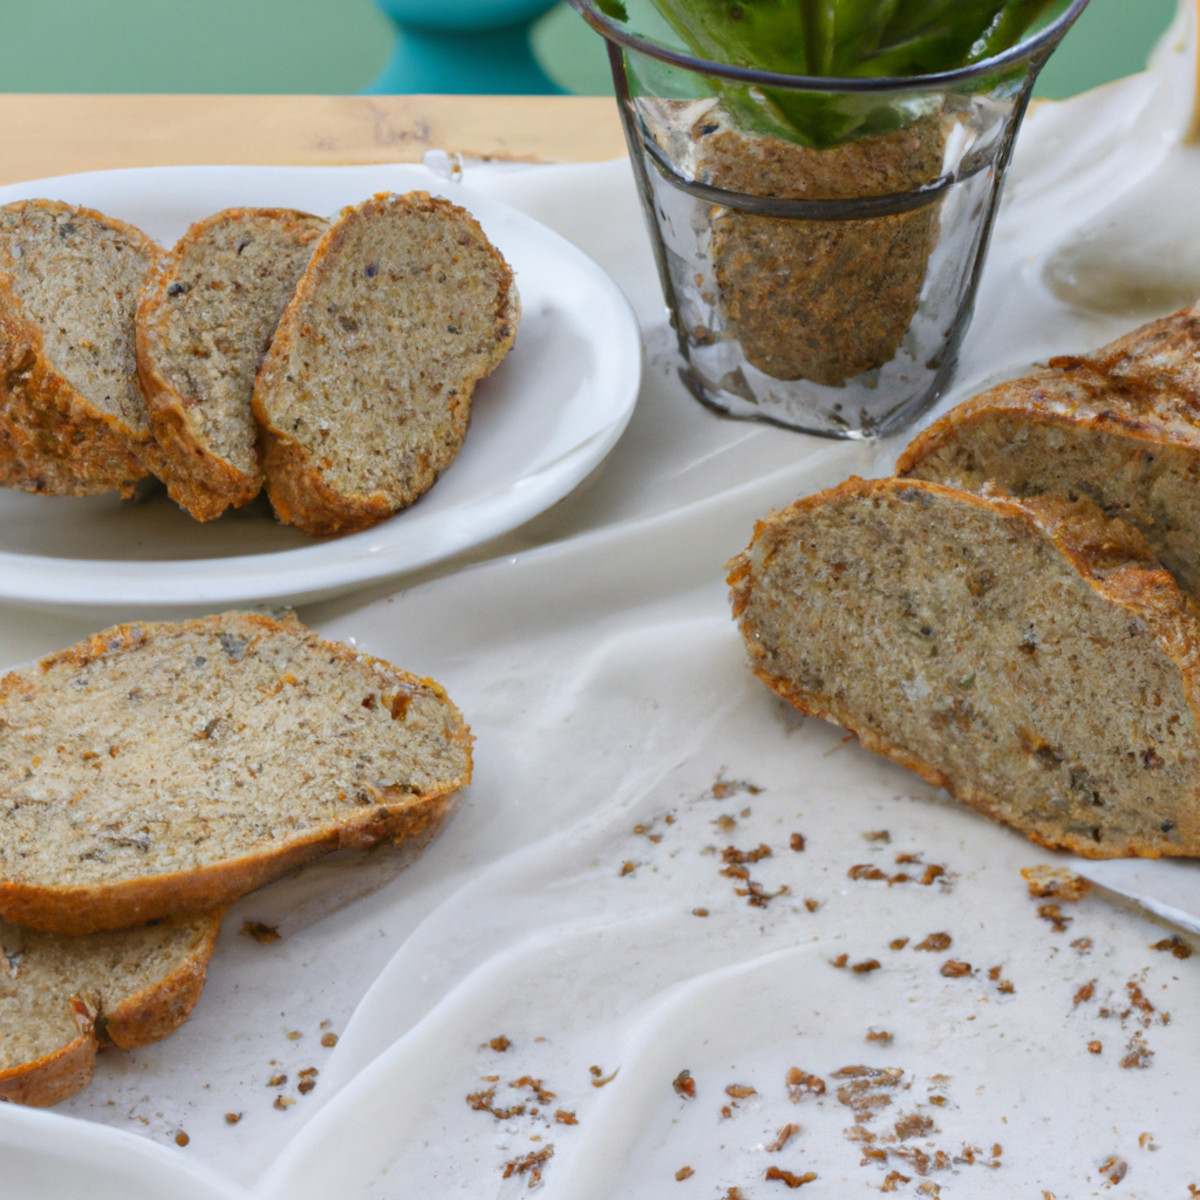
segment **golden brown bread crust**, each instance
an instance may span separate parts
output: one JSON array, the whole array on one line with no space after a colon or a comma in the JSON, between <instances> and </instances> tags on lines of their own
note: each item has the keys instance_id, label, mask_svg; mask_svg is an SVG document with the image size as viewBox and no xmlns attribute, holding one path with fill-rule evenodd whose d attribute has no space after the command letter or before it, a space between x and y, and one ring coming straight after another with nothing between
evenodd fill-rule
<instances>
[{"instance_id":1,"label":"golden brown bread crust","mask_svg":"<svg viewBox=\"0 0 1200 1200\"><path fill-rule=\"evenodd\" d=\"M266 490L280 519L313 535L334 535L364 529L414 503L455 459L467 434L473 389L504 358L515 336L520 307L511 270L469 212L422 191L400 196L382 193L343 213L321 240L282 318L255 385L253 408L258 423ZM364 372L392 410L397 443L387 448L395 470L369 486L351 478L326 455L326 444L305 445L281 410L280 394L295 393L307 421L315 425L339 407L348 408L363 401L350 384L323 376L315 366L329 337L314 327L318 316L324 316L326 291L342 285L340 259L352 251L368 224L391 221L405 239L424 223L457 229L458 248L451 261L439 262L437 249L414 266L420 247L401 244L395 258L406 288L434 270L459 270L460 258L487 264L474 277L490 298L477 314L490 327L485 344L447 362L425 362L426 349L417 343L426 330L408 328L403 335L409 359L403 372L379 358L393 347L351 339L345 343L336 365L339 376L351 368L351 358L373 355ZM393 303L383 291L391 271L372 262L354 290L337 296L350 330ZM428 375L437 375L443 394L434 405L413 401ZM426 421L434 430L414 441L403 429ZM450 303L457 303L452 285L442 289ZM441 312L424 313L432 326ZM387 324L389 341L401 336ZM399 377L410 374L418 385Z\"/></svg>"},{"instance_id":2,"label":"golden brown bread crust","mask_svg":"<svg viewBox=\"0 0 1200 1200\"><path fill-rule=\"evenodd\" d=\"M374 804L333 830L322 830L289 839L287 844L210 866L104 884L47 886L0 879L0 913L9 921L63 934L79 935L222 906L295 869L337 849L364 849L381 844L419 839L434 831L448 812L454 792L416 797L396 789L381 789ZM453 781L455 790L469 782L466 777Z\"/></svg>"},{"instance_id":3,"label":"golden brown bread crust","mask_svg":"<svg viewBox=\"0 0 1200 1200\"><path fill-rule=\"evenodd\" d=\"M0 254L0 485L47 494L87 495L117 489L126 497L148 472L142 461L149 438L140 436L117 417L101 410L72 386L47 358L42 332L15 293L6 266L11 260ZM103 223L121 235L156 267L159 251L152 241L134 227L89 209L48 201L22 201L4 206L1 212L18 216L31 206L52 213L79 215Z\"/></svg>"},{"instance_id":4,"label":"golden brown bread crust","mask_svg":"<svg viewBox=\"0 0 1200 1200\"><path fill-rule=\"evenodd\" d=\"M367 675L378 692L363 699L361 705L402 723L411 706L425 706L442 724L419 736L436 737L445 762L461 764L461 773L449 777L438 764L418 763L431 780L423 791L409 777L386 782L354 768L348 742L323 751L344 774L341 797L329 800L331 810L297 829L287 826L287 809L252 850L222 854L175 871L147 870L142 857L137 875L103 871L100 878L83 880L65 875L32 877L17 845L0 847L0 857L9 863L0 882L0 916L19 924L67 935L121 928L174 914L214 909L315 858L339 848L361 848L431 835L449 810L453 795L470 781L472 734L439 684L409 674L342 644L320 640L292 617L280 622L258 613L236 613L167 625L147 623L114 627L45 658L30 670L12 672L0 679L0 710L15 714L30 706L22 699L46 689L45 679L136 652L152 653L158 636L221 638L231 631L252 650L254 637L293 647L354 680L347 703L358 706L362 690L358 680ZM12 766L30 753L15 722L9 731ZM288 673L280 679L274 666L268 669L278 694L284 687L307 688L307 681ZM29 802L46 820L71 797L56 795L48 810L44 798ZM17 770L9 794L0 797L20 810L24 785ZM297 751L316 764L323 753L302 740ZM173 797L204 811L204 794ZM140 717L130 716L126 740L137 741ZM241 677L235 670L222 687L237 688ZM184 732L181 753L199 736ZM113 769L121 769L114 746L109 752ZM171 767L152 762L145 769L154 773ZM97 768L110 758L107 754L90 765ZM160 786L152 778L150 792L157 795ZM285 753L278 744L270 750L278 757ZM164 685L173 690L173 676Z\"/></svg>"},{"instance_id":5,"label":"golden brown bread crust","mask_svg":"<svg viewBox=\"0 0 1200 1200\"><path fill-rule=\"evenodd\" d=\"M345 493L327 484L323 473L299 445L276 430L262 423L260 418L262 465L272 506L279 519L313 536L330 536L355 532L367 528L392 515L397 510L391 498L382 493ZM414 489L411 502L435 482L438 472L428 460L416 465L425 485ZM460 408L455 411L454 429L459 439L465 437L467 421Z\"/></svg>"},{"instance_id":6,"label":"golden brown bread crust","mask_svg":"<svg viewBox=\"0 0 1200 1200\"><path fill-rule=\"evenodd\" d=\"M97 968L98 977L86 986L91 998L76 993L61 995L62 1004L69 1007L76 1034L60 1046L24 1062L14 1062L0 1069L0 1100L38 1107L51 1106L77 1093L92 1080L98 1051L108 1046L130 1049L151 1044L172 1034L190 1015L203 990L208 966L222 922L223 910L162 927L164 940L186 924L190 941L186 956L172 969L129 994L101 995L103 991L120 986L120 980L98 978L105 974L103 963ZM65 939L59 954L86 957L94 952L85 947L75 951L68 943L75 939ZM110 942L121 939L121 933L102 936ZM17 1038L25 1031L9 1030L10 1037ZM33 935L43 942L54 935Z\"/></svg>"},{"instance_id":7,"label":"golden brown bread crust","mask_svg":"<svg viewBox=\"0 0 1200 1200\"><path fill-rule=\"evenodd\" d=\"M1200 305L1147 324L1090 355L1052 358L1047 369L997 385L955 407L914 438L897 461L897 475L941 481L974 492L989 486L1021 496L1087 496L1108 513L1128 520L1143 532L1159 558L1193 597L1200 597Z\"/></svg>"},{"instance_id":8,"label":"golden brown bread crust","mask_svg":"<svg viewBox=\"0 0 1200 1200\"><path fill-rule=\"evenodd\" d=\"M731 599L755 674L798 709L853 731L866 748L892 759L995 819L1015 825L1037 842L1094 857L1200 853L1200 627L1170 575L1160 567L1135 529L1107 519L1091 504L976 496L922 480L853 480L801 500L760 523L748 550L730 562ZM1154 709L1155 684L1139 700L1136 682L1088 676L1119 660L1101 657L1118 636L1141 637L1158 673L1146 677L1177 682L1178 709ZM979 528L974 511L995 529L997 545L1013 546L1011 567L1025 573L1013 586L1012 643L999 638L991 597L1001 595L1002 555L989 565L948 519L965 513L964 529ZM1066 636L1057 622L1084 621L1078 655L1094 655L1095 662L1037 674ZM1091 683L1108 703L1116 687L1124 727L1110 739L1130 738L1117 752L1105 745L1107 711L1084 694ZM1074 570L1079 611L1055 614L1039 605ZM1086 593L1098 596L1108 624L1104 633L1087 625ZM1114 808L1115 797L1146 788L1143 813ZM1153 736L1143 728L1164 717L1167 723ZM1128 767L1129 784L1105 773ZM1065 572L1052 566L1054 557L1070 565ZM1083 732L1071 744L1073 722Z\"/></svg>"},{"instance_id":9,"label":"golden brown bread crust","mask_svg":"<svg viewBox=\"0 0 1200 1200\"><path fill-rule=\"evenodd\" d=\"M48 1107L68 1098L87 1086L93 1077L99 1044L93 1032L90 1018L80 1017L82 1027L77 1037L62 1048L28 1064L21 1064L0 1071L0 1100L35 1107Z\"/></svg>"}]
</instances>

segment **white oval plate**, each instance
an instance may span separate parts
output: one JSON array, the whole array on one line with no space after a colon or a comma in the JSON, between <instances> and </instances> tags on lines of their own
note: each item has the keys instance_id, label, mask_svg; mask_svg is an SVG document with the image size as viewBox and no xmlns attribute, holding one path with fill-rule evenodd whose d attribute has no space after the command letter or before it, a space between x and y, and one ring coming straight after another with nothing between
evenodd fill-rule
<instances>
[{"instance_id":1,"label":"white oval plate","mask_svg":"<svg viewBox=\"0 0 1200 1200\"><path fill-rule=\"evenodd\" d=\"M250 602L292 602L325 597L443 560L517 527L561 499L588 475L616 443L635 407L641 372L641 340L631 308L613 282L573 245L525 214L416 165L357 167L171 167L95 172L0 187L0 203L38 196L86 205L134 224L169 247L192 221L232 205L288 206L328 216L377 192L421 189L445 196L471 211L514 269L523 309L516 344L502 365L476 391L470 432L456 461L416 505L366 531L332 539L313 539L271 518L263 500L207 524L194 521L159 489L145 499L47 497L0 489L0 599L51 607L114 605L210 607Z\"/></svg>"}]
</instances>

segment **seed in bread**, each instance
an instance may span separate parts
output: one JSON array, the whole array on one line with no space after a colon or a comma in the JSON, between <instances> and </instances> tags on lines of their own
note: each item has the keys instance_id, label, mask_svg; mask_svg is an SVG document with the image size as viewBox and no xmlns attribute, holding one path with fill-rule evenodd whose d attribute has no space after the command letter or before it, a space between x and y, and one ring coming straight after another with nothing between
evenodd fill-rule
<instances>
[{"instance_id":1,"label":"seed in bread","mask_svg":"<svg viewBox=\"0 0 1200 1200\"><path fill-rule=\"evenodd\" d=\"M256 427L250 405L255 378L282 312L328 223L324 218L285 209L228 209L193 224L172 250L156 283L143 297L137 315L137 365L147 401L153 433L162 454L161 476L171 497L199 520L210 520L255 498L262 486Z\"/></svg>"},{"instance_id":2,"label":"seed in bread","mask_svg":"<svg viewBox=\"0 0 1200 1200\"><path fill-rule=\"evenodd\" d=\"M142 460L150 438L149 420L135 365L134 318L140 293L157 271L159 249L137 228L94 211L48 200L27 200L0 207L0 484L32 492L81 495L117 489L127 496L148 471Z\"/></svg>"},{"instance_id":3,"label":"seed in bread","mask_svg":"<svg viewBox=\"0 0 1200 1200\"><path fill-rule=\"evenodd\" d=\"M1168 572L1160 567L1137 531L1088 504L976 496L922 480L854 480L796 503L762 522L748 550L731 564L732 598L754 671L798 709L851 729L865 747L897 761L996 819L1010 823L1040 843L1094 857L1200 855L1200 626Z\"/></svg>"},{"instance_id":4,"label":"seed in bread","mask_svg":"<svg viewBox=\"0 0 1200 1200\"><path fill-rule=\"evenodd\" d=\"M98 1050L113 1045L129 1050L165 1038L187 1019L200 995L221 921L220 912L172 919L128 929L71 938L0 922L0 1099L39 1107L53 1105L78 1091L91 1080Z\"/></svg>"},{"instance_id":5,"label":"seed in bread","mask_svg":"<svg viewBox=\"0 0 1200 1200\"><path fill-rule=\"evenodd\" d=\"M456 457L466 434L475 384L501 361L515 337L519 306L511 270L469 213L448 201L416 191L404 196L382 194L343 212L320 243L284 313L255 385L253 406L261 431L266 489L280 519L313 534L335 534L364 528L412 504Z\"/></svg>"},{"instance_id":6,"label":"seed in bread","mask_svg":"<svg viewBox=\"0 0 1200 1200\"><path fill-rule=\"evenodd\" d=\"M471 772L471 738L458 712L440 687L338 643L325 642L294 619L279 621L254 613L232 613L190 621L116 626L0 680L0 917L26 925L72 934L123 927L176 913L212 909L328 851L432 834Z\"/></svg>"},{"instance_id":7,"label":"seed in bread","mask_svg":"<svg viewBox=\"0 0 1200 1200\"><path fill-rule=\"evenodd\" d=\"M1200 599L1200 310L1198 306L1148 324L1089 356L1053 358L1047 370L999 385L957 406L915 438L898 461L897 473L978 491L990 484L1017 496L1089 497L1107 512L1137 525L1160 560L1193 598Z\"/></svg>"}]
</instances>

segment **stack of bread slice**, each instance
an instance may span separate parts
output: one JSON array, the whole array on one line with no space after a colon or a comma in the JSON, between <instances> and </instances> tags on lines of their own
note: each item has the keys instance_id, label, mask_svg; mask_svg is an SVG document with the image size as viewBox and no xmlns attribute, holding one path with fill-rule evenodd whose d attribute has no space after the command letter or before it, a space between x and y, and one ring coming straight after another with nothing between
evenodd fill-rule
<instances>
[{"instance_id":1,"label":"stack of bread slice","mask_svg":"<svg viewBox=\"0 0 1200 1200\"><path fill-rule=\"evenodd\" d=\"M98 1045L137 1046L164 1036L185 1020L201 989L223 911L235 898L333 849L426 839L434 833L472 772L470 732L442 688L348 647L324 641L295 621L248 613L231 613L183 622L118 626L0 679L0 1098L52 1104L87 1083Z\"/></svg>"},{"instance_id":2,"label":"stack of bread slice","mask_svg":"<svg viewBox=\"0 0 1200 1200\"><path fill-rule=\"evenodd\" d=\"M254 498L264 486L280 518L312 534L344 533L367 527L413 503L455 459L466 435L474 389L512 347L520 313L513 272L470 213L446 200L416 192L377 195L332 220L286 209L232 208L195 223L168 253L134 228L102 214L53 201L25 200L0 209L0 484L39 493L82 495L117 489L127 496L146 475L159 477L177 502L199 520L209 520Z\"/></svg>"},{"instance_id":3,"label":"stack of bread slice","mask_svg":"<svg viewBox=\"0 0 1200 1200\"><path fill-rule=\"evenodd\" d=\"M1200 855L1200 499L1200 307L1156 321L1089 356L1053 360L1044 371L1000 385L954 409L915 439L900 458L896 478L851 480L773 514L760 525L749 548L729 564L733 603L754 671L800 710L849 728L866 745L1043 844L1091 857Z\"/></svg>"}]
</instances>

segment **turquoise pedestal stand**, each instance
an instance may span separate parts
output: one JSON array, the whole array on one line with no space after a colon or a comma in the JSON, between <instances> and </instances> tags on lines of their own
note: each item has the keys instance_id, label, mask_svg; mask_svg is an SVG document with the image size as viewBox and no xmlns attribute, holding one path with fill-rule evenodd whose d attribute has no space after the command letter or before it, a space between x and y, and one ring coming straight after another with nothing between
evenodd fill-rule
<instances>
[{"instance_id":1,"label":"turquoise pedestal stand","mask_svg":"<svg viewBox=\"0 0 1200 1200\"><path fill-rule=\"evenodd\" d=\"M533 54L529 34L533 23L553 6L556 0L427 0L374 0L397 29L397 44L382 74L365 90L372 94L559 94L563 90L546 75Z\"/></svg>"}]
</instances>

